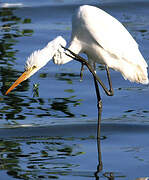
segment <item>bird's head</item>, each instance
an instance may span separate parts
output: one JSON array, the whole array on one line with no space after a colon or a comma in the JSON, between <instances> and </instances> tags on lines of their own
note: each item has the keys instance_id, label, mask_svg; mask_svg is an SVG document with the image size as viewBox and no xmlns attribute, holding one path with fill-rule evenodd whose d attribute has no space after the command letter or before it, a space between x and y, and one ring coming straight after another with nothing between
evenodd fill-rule
<instances>
[{"instance_id":1,"label":"bird's head","mask_svg":"<svg viewBox=\"0 0 149 180\"><path fill-rule=\"evenodd\" d=\"M30 77L35 73L49 62L58 50L60 47L61 49L61 45L64 46L66 46L66 41L60 36L58 36L58 37L48 43L47 46L40 50L34 51L28 58L25 65L25 70L21 76L15 81L11 87L7 90L6 95L11 91L23 81L29 78Z\"/></svg>"}]
</instances>

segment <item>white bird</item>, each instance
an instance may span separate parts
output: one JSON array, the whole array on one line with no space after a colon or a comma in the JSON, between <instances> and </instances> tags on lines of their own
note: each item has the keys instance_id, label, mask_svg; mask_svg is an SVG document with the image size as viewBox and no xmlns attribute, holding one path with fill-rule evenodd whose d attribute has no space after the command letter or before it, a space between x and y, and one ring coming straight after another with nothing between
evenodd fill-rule
<instances>
[{"instance_id":1,"label":"white bird","mask_svg":"<svg viewBox=\"0 0 149 180\"><path fill-rule=\"evenodd\" d=\"M68 49L69 49L76 54L84 53L87 55L89 63L93 65L93 64L98 63L106 65L106 66L115 70L121 72L124 78L134 82L145 84L149 84L147 69L148 65L141 54L138 48L138 44L136 42L130 34L122 24L116 19L104 11L96 7L87 5L84 5L79 7L73 16L72 21L72 29L71 40ZM72 58L66 55L64 50L61 46L66 46L66 41L60 36L59 36L49 43L46 47L31 54L31 55L26 62L25 71L6 92L6 95L20 83L28 78L45 65L53 58L55 64L64 64L72 60Z\"/></svg>"}]
</instances>

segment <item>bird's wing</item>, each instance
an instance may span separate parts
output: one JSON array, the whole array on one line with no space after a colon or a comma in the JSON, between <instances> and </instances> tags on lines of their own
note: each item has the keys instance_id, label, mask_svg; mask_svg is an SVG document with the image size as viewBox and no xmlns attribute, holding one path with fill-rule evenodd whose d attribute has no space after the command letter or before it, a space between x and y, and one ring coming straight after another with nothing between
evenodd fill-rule
<instances>
[{"instance_id":1,"label":"bird's wing","mask_svg":"<svg viewBox=\"0 0 149 180\"><path fill-rule=\"evenodd\" d=\"M97 8L95 8L91 13L87 12L83 14L83 17L84 25L92 39L98 43L104 50L118 58L122 58L131 63L136 64L144 64L146 67L147 65L138 48L138 44L136 42L130 34L120 22L113 17L102 10Z\"/></svg>"}]
</instances>

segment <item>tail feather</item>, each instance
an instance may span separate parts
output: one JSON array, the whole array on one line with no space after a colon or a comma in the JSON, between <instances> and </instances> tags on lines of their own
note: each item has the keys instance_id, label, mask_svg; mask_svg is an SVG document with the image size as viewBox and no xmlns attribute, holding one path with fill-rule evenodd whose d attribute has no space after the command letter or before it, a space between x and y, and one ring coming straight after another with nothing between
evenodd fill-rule
<instances>
[{"instance_id":1,"label":"tail feather","mask_svg":"<svg viewBox=\"0 0 149 180\"><path fill-rule=\"evenodd\" d=\"M144 84L148 84L149 82L147 70L147 67L145 66L138 65L134 64L130 64L125 62L120 70L120 71L122 74L125 80L126 79L127 79L131 81L131 82L135 82Z\"/></svg>"}]
</instances>

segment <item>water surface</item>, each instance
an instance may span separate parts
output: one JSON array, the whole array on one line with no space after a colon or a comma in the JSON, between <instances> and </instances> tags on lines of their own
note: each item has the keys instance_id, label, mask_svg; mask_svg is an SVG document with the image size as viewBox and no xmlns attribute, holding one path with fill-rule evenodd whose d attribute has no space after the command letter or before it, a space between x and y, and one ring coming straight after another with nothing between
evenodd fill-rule
<instances>
[{"instance_id":1,"label":"water surface","mask_svg":"<svg viewBox=\"0 0 149 180\"><path fill-rule=\"evenodd\" d=\"M39 1L15 1L1 1L0 6L0 81L1 88L0 95L0 106L1 166L1 173L4 179L11 179L15 178L28 179L98 179L110 179L110 178L130 180L149 176L148 169L149 164L148 153L148 138L149 106L148 97L149 95L148 86L136 84L125 81L119 73L111 70L112 81L115 94L113 97L107 97L101 89L101 94L103 102L102 124L103 122L102 133L101 148L103 164L103 171L95 175L97 170L98 160L97 152L96 135L97 112L96 105L96 97L91 74L87 70L84 72L83 81L80 83L80 64L74 61L62 66L54 65L52 61L28 80L24 82L14 90L7 97L4 94L8 88L24 70L24 65L27 57L35 50L42 48L51 40L60 34L69 42L71 33L71 17L75 9L82 4L93 4L103 9L120 20L138 42L141 52L149 64L148 46L149 48L149 13L148 15L149 2L136 0L126 1L113 0L101 1L86 1L76 0L71 2L67 0ZM103 81L107 82L104 70L98 65L99 75ZM38 91L39 95L34 97L33 84L39 84Z\"/></svg>"}]
</instances>

